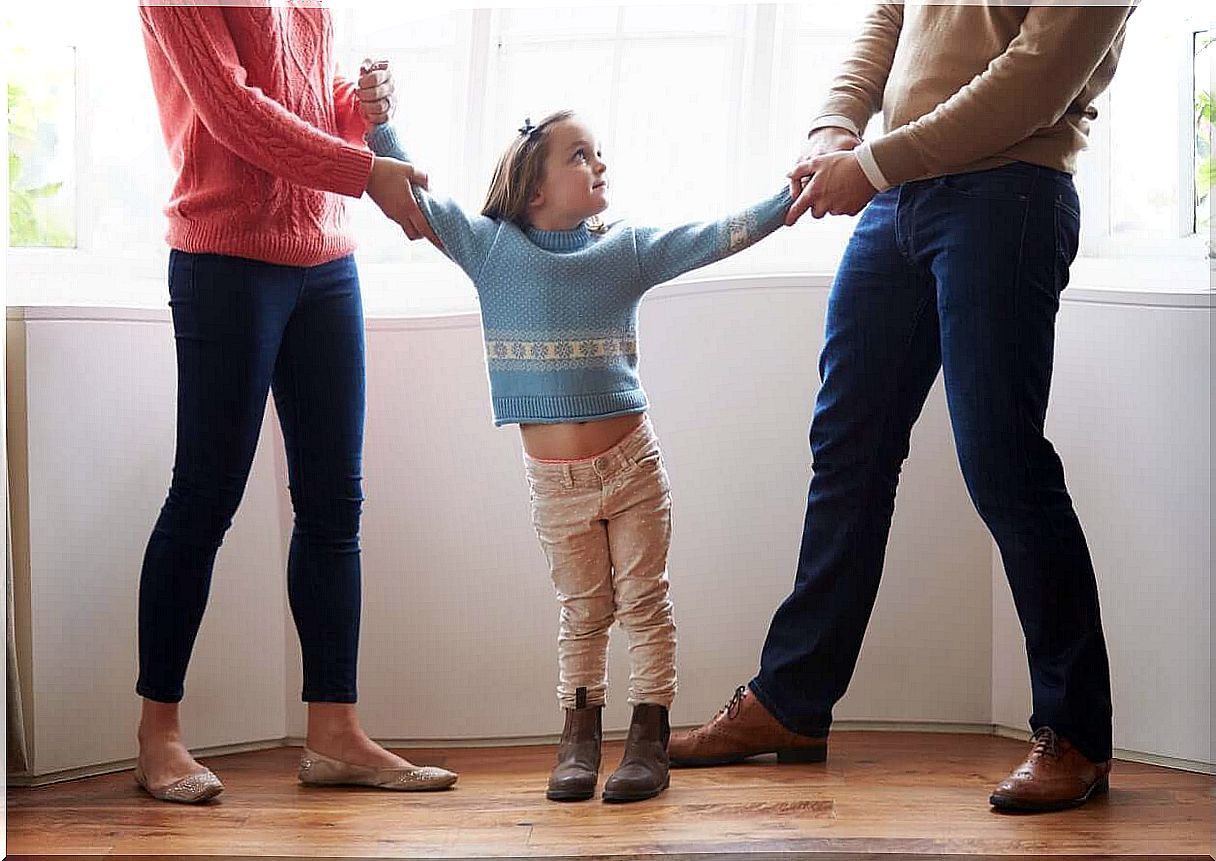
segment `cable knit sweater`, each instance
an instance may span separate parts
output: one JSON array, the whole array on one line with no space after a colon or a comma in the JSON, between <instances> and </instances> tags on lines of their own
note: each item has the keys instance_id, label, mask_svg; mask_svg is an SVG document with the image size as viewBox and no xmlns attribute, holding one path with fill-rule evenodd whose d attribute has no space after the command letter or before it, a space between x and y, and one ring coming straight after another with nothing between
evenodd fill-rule
<instances>
[{"instance_id":1,"label":"cable knit sweater","mask_svg":"<svg viewBox=\"0 0 1216 861\"><path fill-rule=\"evenodd\" d=\"M579 422L641 412L648 406L638 374L637 309L646 290L681 274L742 251L780 227L791 203L788 184L778 193L726 218L663 229L617 222L602 232L592 232L585 223L572 230L543 231L464 212L456 202L415 189L420 207L450 256L471 278L479 296L495 424ZM367 134L374 153L409 161L390 125L379 125Z\"/></svg>"},{"instance_id":2,"label":"cable knit sweater","mask_svg":"<svg viewBox=\"0 0 1216 861\"><path fill-rule=\"evenodd\" d=\"M363 143L364 123L358 110L354 84L338 78L332 56L333 30L329 12L306 0L297 0L281 6L140 5L140 16L163 133L177 177L167 210L169 245L183 251L226 254L286 265L313 266L351 253L355 244L341 195L359 197L364 191L375 159Z\"/></svg>"}]
</instances>

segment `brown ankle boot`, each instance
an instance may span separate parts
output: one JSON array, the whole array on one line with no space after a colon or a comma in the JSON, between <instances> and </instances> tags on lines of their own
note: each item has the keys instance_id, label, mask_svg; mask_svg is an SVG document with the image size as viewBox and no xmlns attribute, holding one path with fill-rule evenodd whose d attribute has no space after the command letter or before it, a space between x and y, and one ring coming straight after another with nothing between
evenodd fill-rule
<instances>
[{"instance_id":1,"label":"brown ankle boot","mask_svg":"<svg viewBox=\"0 0 1216 861\"><path fill-rule=\"evenodd\" d=\"M605 802L628 802L651 798L669 786L669 763L667 749L670 733L668 709L663 706L643 703L634 706L631 723L621 764L606 781L602 797Z\"/></svg>"},{"instance_id":2,"label":"brown ankle boot","mask_svg":"<svg viewBox=\"0 0 1216 861\"><path fill-rule=\"evenodd\" d=\"M589 799L594 795L601 758L602 724L602 706L585 706L565 710L565 723L557 754L557 763L550 776L546 796L550 801L576 801Z\"/></svg>"}]
</instances>

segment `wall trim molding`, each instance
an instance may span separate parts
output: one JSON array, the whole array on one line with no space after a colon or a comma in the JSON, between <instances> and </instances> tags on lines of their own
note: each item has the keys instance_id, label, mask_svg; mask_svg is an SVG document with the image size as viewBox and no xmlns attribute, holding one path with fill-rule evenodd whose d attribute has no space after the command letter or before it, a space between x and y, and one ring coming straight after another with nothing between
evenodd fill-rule
<instances>
[{"instance_id":1,"label":"wall trim molding","mask_svg":"<svg viewBox=\"0 0 1216 861\"><path fill-rule=\"evenodd\" d=\"M1029 731L995 724L909 721L841 720L834 723L834 731L901 732L983 735L1026 741L1031 737ZM394 749L413 749L503 747L556 744L559 738L557 733L531 736L443 739L376 739L385 746ZM129 758L76 768L33 775L8 774L7 785L19 787L37 787L134 769L135 759ZM1115 749L1115 759L1204 774L1216 774L1216 764L1159 755L1145 752ZM298 736L286 736L281 738L194 749L190 752L198 758L302 746L304 739ZM604 731L604 740L615 741L625 738L626 730Z\"/></svg>"}]
</instances>

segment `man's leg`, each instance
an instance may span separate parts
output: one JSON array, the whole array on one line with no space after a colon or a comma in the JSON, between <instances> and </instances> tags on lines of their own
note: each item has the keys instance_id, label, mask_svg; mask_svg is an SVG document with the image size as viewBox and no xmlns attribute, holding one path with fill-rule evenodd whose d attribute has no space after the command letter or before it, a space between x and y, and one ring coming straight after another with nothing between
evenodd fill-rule
<instances>
[{"instance_id":1,"label":"man's leg","mask_svg":"<svg viewBox=\"0 0 1216 861\"><path fill-rule=\"evenodd\" d=\"M930 273L908 262L906 237L899 231L916 196L915 185L877 195L866 210L845 253L830 297L820 369L822 382L810 431L813 469L794 589L776 612L762 652L760 673L706 726L672 737L672 759L679 764L717 764L776 750L781 760L821 759L833 707L849 685L879 585L899 472L908 451L909 434L940 367L935 299Z\"/></svg>"},{"instance_id":2,"label":"man's leg","mask_svg":"<svg viewBox=\"0 0 1216 861\"><path fill-rule=\"evenodd\" d=\"M1085 799L1096 783L1105 786L1105 764L1111 756L1111 708L1109 673L1094 573L1084 535L1065 485L1062 463L1043 433L1053 361L1055 316L1077 243L1077 200L1070 176L1044 168L1017 163L997 170L941 179L932 202L939 217L924 220L932 226L919 232L938 283L944 376L960 464L971 498L998 545L1026 639L1034 703L1031 727L1046 739L1032 756L1031 772L1084 772L1085 779L1046 786L1041 780L1032 787L1046 806ZM1008 799L1025 796L1010 789Z\"/></svg>"}]
</instances>

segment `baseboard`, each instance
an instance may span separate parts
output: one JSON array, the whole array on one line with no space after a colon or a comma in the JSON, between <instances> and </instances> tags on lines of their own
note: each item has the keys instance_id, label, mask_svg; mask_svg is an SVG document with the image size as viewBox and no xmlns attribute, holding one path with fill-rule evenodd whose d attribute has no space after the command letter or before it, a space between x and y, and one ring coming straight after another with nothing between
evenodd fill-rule
<instances>
[{"instance_id":1,"label":"baseboard","mask_svg":"<svg viewBox=\"0 0 1216 861\"><path fill-rule=\"evenodd\" d=\"M6 775L7 786L36 787L83 778L125 771L135 769L135 758L129 758L80 767L37 774L18 774L10 773ZM286 739L276 738L243 743L199 748L190 750L193 756L198 757L218 756L274 749L284 746Z\"/></svg>"},{"instance_id":2,"label":"baseboard","mask_svg":"<svg viewBox=\"0 0 1216 861\"><path fill-rule=\"evenodd\" d=\"M1216 775L1216 764L1121 748L1113 748L1113 759L1165 767L1178 770L1212 775ZM1031 734L1027 729L1010 727L1002 725L994 725L991 730L994 736L1024 741L1029 741Z\"/></svg>"},{"instance_id":3,"label":"baseboard","mask_svg":"<svg viewBox=\"0 0 1216 861\"><path fill-rule=\"evenodd\" d=\"M1028 730L1000 725L974 723L850 720L837 720L832 727L836 731L944 733L987 735L1023 741L1030 739ZM383 738L376 739L385 746L394 749L505 747L557 744L558 734L483 738L435 739L405 739ZM125 759L36 775L8 774L7 781L8 786L35 787L134 769L135 759ZM1115 749L1116 759L1205 774L1216 774L1216 764L1124 749ZM245 743L192 749L192 755L201 758L303 745L303 737L290 736ZM604 731L604 739L612 741L624 739L626 730Z\"/></svg>"}]
</instances>

